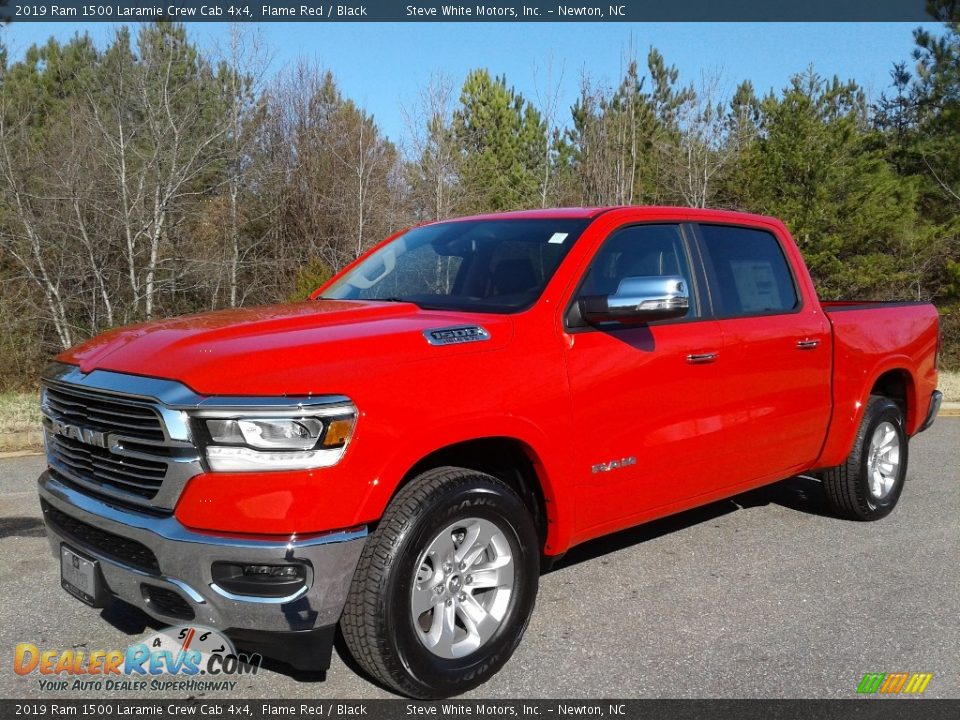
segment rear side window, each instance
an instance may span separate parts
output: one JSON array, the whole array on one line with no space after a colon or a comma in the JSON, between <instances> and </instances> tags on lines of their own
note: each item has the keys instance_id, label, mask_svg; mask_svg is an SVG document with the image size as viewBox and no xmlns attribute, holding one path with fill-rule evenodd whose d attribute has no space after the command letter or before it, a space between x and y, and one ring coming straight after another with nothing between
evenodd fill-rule
<instances>
[{"instance_id":1,"label":"rear side window","mask_svg":"<svg viewBox=\"0 0 960 720\"><path fill-rule=\"evenodd\" d=\"M716 225L700 225L699 229L704 242L708 263L712 272L714 309L719 317L734 317L789 312L798 306L798 298L792 275L780 245L773 234L758 229Z\"/></svg>"}]
</instances>

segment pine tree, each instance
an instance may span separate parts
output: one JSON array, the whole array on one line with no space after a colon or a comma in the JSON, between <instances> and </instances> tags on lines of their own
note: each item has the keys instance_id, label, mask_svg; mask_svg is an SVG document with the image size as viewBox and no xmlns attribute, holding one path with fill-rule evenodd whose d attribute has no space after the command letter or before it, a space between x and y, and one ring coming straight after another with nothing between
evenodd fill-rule
<instances>
[{"instance_id":1,"label":"pine tree","mask_svg":"<svg viewBox=\"0 0 960 720\"><path fill-rule=\"evenodd\" d=\"M727 180L727 197L737 197L741 208L783 218L789 224L824 298L873 296L886 297L906 293L910 281L901 274L896 259L900 247L915 240L916 210L916 185L898 177L879 149L872 147L867 130L867 107L863 92L854 82L826 81L811 69L794 77L780 95L770 94L760 102L756 138L748 141L737 170Z\"/></svg>"},{"instance_id":2,"label":"pine tree","mask_svg":"<svg viewBox=\"0 0 960 720\"><path fill-rule=\"evenodd\" d=\"M536 109L520 95L507 86L505 77L492 78L486 69L471 71L464 83L460 99L460 107L454 112L453 129L459 152L457 165L462 195L462 212L505 210L537 206L541 179L542 148L546 142L546 127Z\"/></svg>"}]
</instances>

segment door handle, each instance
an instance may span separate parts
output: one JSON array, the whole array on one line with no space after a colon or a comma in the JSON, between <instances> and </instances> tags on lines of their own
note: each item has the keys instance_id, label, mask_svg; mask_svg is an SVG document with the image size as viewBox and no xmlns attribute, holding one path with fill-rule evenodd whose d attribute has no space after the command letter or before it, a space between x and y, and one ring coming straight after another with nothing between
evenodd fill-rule
<instances>
[{"instance_id":1,"label":"door handle","mask_svg":"<svg viewBox=\"0 0 960 720\"><path fill-rule=\"evenodd\" d=\"M718 356L718 352L706 352L702 353L696 353L688 354L686 357L687 362L691 364L705 364L714 362Z\"/></svg>"},{"instance_id":2,"label":"door handle","mask_svg":"<svg viewBox=\"0 0 960 720\"><path fill-rule=\"evenodd\" d=\"M804 339L796 342L796 346L798 349L805 350L814 349L819 346L821 340L817 339Z\"/></svg>"}]
</instances>

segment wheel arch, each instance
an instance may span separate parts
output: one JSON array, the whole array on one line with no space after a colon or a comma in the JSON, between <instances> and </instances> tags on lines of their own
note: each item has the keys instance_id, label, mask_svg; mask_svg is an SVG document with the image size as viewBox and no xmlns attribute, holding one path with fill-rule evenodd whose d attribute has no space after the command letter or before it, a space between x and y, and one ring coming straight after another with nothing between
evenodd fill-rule
<instances>
[{"instance_id":1,"label":"wheel arch","mask_svg":"<svg viewBox=\"0 0 960 720\"><path fill-rule=\"evenodd\" d=\"M833 467L842 463L852 450L856 435L871 395L879 395L890 398L898 403L904 413L907 436L914 435L923 419L918 413L917 382L915 375L910 369L909 359L904 357L894 357L865 373L865 381L857 381L857 390L835 402L833 416L823 450L816 464L817 468Z\"/></svg>"},{"instance_id":2,"label":"wheel arch","mask_svg":"<svg viewBox=\"0 0 960 720\"><path fill-rule=\"evenodd\" d=\"M564 538L569 532L569 523L565 517L564 509L567 505L557 499L557 484L537 451L530 443L511 435L490 435L463 439L438 447L422 455L405 470L393 489L385 505L405 486L418 475L433 468L446 466L461 467L486 473L498 478L517 492L533 516L540 538L542 552L546 555L555 555L565 551Z\"/></svg>"},{"instance_id":3,"label":"wheel arch","mask_svg":"<svg viewBox=\"0 0 960 720\"><path fill-rule=\"evenodd\" d=\"M916 412L917 405L916 400L916 382L908 369L901 367L885 370L874 381L868 395L878 395L889 398L898 404L905 420L905 427L909 433L914 429L917 421Z\"/></svg>"}]
</instances>

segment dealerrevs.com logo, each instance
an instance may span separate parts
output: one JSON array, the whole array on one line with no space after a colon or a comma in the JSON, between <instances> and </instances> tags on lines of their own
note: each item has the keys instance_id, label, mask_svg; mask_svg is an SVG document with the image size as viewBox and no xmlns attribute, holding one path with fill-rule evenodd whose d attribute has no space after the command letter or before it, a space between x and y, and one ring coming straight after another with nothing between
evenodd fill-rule
<instances>
[{"instance_id":1,"label":"dealerrevs.com logo","mask_svg":"<svg viewBox=\"0 0 960 720\"><path fill-rule=\"evenodd\" d=\"M41 649L34 643L20 643L15 647L14 670L20 676L36 676L41 691L56 691L137 692L148 690L191 692L234 689L236 682L232 677L257 674L262 659L259 654L246 655L237 653L230 639L213 629L195 625L168 628L122 650L63 650Z\"/></svg>"}]
</instances>

